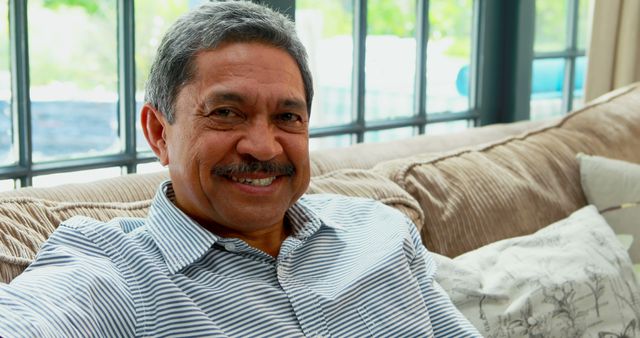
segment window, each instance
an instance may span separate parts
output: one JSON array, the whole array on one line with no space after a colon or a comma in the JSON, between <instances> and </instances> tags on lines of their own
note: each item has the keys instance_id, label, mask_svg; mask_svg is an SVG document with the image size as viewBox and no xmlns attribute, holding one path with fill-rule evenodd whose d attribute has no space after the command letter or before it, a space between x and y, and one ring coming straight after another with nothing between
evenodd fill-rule
<instances>
[{"instance_id":1,"label":"window","mask_svg":"<svg viewBox=\"0 0 640 338\"><path fill-rule=\"evenodd\" d=\"M16 162L15 154L13 147L13 124L11 110L11 84L9 30L8 22L9 16L7 2L0 2L0 165L12 164Z\"/></svg>"},{"instance_id":2,"label":"window","mask_svg":"<svg viewBox=\"0 0 640 338\"><path fill-rule=\"evenodd\" d=\"M535 5L536 20L535 24L534 55L532 66L532 80L530 117L534 120L558 116L577 108L583 105L583 90L586 65L585 53L587 36L587 23L589 0L536 0Z\"/></svg>"},{"instance_id":3,"label":"window","mask_svg":"<svg viewBox=\"0 0 640 338\"><path fill-rule=\"evenodd\" d=\"M316 94L312 108L310 150L341 147L360 142L381 142L423 134L455 132L479 125L560 115L582 104L589 0L487 1L483 0L253 0L279 8L295 18L297 30L309 53ZM76 175L78 179L110 177L122 173L162 171L142 135L138 118L149 68L162 35L179 15L207 0L42 0L0 1L0 61L0 189L10 189L15 186L45 186Z\"/></svg>"},{"instance_id":4,"label":"window","mask_svg":"<svg viewBox=\"0 0 640 338\"><path fill-rule=\"evenodd\" d=\"M295 16L297 29L308 51L315 84L316 95L312 109L311 124L311 149L341 146L356 142L380 142L424 134L430 124L437 123L450 126L441 128L456 128L474 126L479 115L471 98L469 69L472 62L474 14L474 0L433 0L429 1L403 0L329 0L325 1L297 0L295 4Z\"/></svg>"},{"instance_id":5,"label":"window","mask_svg":"<svg viewBox=\"0 0 640 338\"><path fill-rule=\"evenodd\" d=\"M144 100L144 86L148 76L152 62L161 39L164 33L177 18L191 8L207 1L205 0L171 0L167 1L147 0L135 0L134 4L135 22L135 115L136 120ZM151 151L141 129L140 123L136 123L136 143L137 151Z\"/></svg>"},{"instance_id":6,"label":"window","mask_svg":"<svg viewBox=\"0 0 640 338\"><path fill-rule=\"evenodd\" d=\"M115 154L122 150L118 135L117 25L115 2L109 1L86 2L78 6L67 5L65 1L29 0L27 6L29 66L32 159L35 164L61 159L73 159L98 155Z\"/></svg>"}]
</instances>

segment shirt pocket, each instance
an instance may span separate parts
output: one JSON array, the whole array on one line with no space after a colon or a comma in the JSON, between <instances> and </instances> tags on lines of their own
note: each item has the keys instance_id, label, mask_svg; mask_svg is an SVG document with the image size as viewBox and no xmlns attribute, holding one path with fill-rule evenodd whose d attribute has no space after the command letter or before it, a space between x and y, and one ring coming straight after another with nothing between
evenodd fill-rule
<instances>
[{"instance_id":1,"label":"shirt pocket","mask_svg":"<svg viewBox=\"0 0 640 338\"><path fill-rule=\"evenodd\" d=\"M427 313L422 311L411 311L399 313L397 309L386 307L381 307L380 305L362 304L357 309L360 318L367 328L370 337L374 338L395 336L402 337L433 337L431 324Z\"/></svg>"},{"instance_id":2,"label":"shirt pocket","mask_svg":"<svg viewBox=\"0 0 640 338\"><path fill-rule=\"evenodd\" d=\"M377 334L376 327L377 329L377 324L375 318L371 315L369 313L367 306L361 306L359 307L358 307L357 311L361 319L364 323L371 337L379 337Z\"/></svg>"}]
</instances>

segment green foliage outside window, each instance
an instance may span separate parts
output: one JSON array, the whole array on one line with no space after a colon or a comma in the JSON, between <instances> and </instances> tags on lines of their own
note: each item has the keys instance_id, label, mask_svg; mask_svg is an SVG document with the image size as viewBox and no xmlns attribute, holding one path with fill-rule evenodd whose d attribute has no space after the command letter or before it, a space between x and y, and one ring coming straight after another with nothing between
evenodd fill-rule
<instances>
[{"instance_id":1,"label":"green foliage outside window","mask_svg":"<svg viewBox=\"0 0 640 338\"><path fill-rule=\"evenodd\" d=\"M8 12L7 3L8 2L4 1L0 3L0 72L5 72L9 70L10 65L9 58L10 54L9 45L9 35L8 16ZM7 89L3 87L9 83L0 83L0 90ZM4 79L0 78L0 81L4 81Z\"/></svg>"},{"instance_id":2,"label":"green foliage outside window","mask_svg":"<svg viewBox=\"0 0 640 338\"><path fill-rule=\"evenodd\" d=\"M31 62L31 82L34 86L71 79L80 87L103 85L110 88L116 80L117 58L116 31L110 28L115 27L116 17L115 2L110 0L40 0L41 6L56 13L58 19L63 21L76 19L80 22L89 22L91 27L77 27L86 37L78 40L70 39L82 45L75 50L91 50L93 60L84 59L82 54L51 53L51 47L46 40L46 34L30 35L31 59L38 62ZM176 17L188 10L188 0L156 1L138 0L135 4L136 48L135 56L137 76L136 89L142 90L156 48L163 33ZM471 19L469 11L473 0L431 0L430 5L430 40L451 39L451 44L445 52L450 57L467 57L470 53ZM416 28L416 1L368 0L368 35L393 35L401 37L414 37ZM353 4L350 0L329 1L298 0L297 6L320 8L326 13L323 31L324 36L348 35L352 32ZM562 13L564 2L544 1L545 11L554 14L545 17L540 29L542 41L557 34L552 25L544 25L548 21L563 22ZM0 43L0 70L9 65L8 43ZM40 21L38 16L41 11L30 11L29 20ZM0 28L4 37L8 28L4 19ZM78 62L87 63L87 67L77 67ZM54 21L45 25L55 25ZM140 29L149 27L154 29Z\"/></svg>"},{"instance_id":3,"label":"green foliage outside window","mask_svg":"<svg viewBox=\"0 0 640 338\"><path fill-rule=\"evenodd\" d=\"M559 51L564 49L566 37L566 15L568 0L561 1L555 0L537 0L535 3L536 8L535 31L535 39L534 48L536 52Z\"/></svg>"},{"instance_id":4,"label":"green foliage outside window","mask_svg":"<svg viewBox=\"0 0 640 338\"><path fill-rule=\"evenodd\" d=\"M31 0L28 4L27 11L29 46L30 85L36 87L56 83L71 83L79 89L93 89L97 87L110 91L117 89L117 10L115 1L99 0Z\"/></svg>"},{"instance_id":5,"label":"green foliage outside window","mask_svg":"<svg viewBox=\"0 0 640 338\"><path fill-rule=\"evenodd\" d=\"M446 52L448 56L467 58L470 54L471 18L472 0L445 0L435 1L429 1L430 9L429 25L430 39L437 40L447 38L453 41ZM391 35L410 38L415 36L416 26L416 1L406 0L399 1L383 0L368 0L368 35ZM324 36L351 35L352 28L350 23L353 19L353 3L349 0L327 1L305 0L297 0L297 6L301 8L316 8L325 13L323 31Z\"/></svg>"},{"instance_id":6,"label":"green foliage outside window","mask_svg":"<svg viewBox=\"0 0 640 338\"><path fill-rule=\"evenodd\" d=\"M416 5L415 1L408 0L400 1L376 0L369 0L367 4L368 8L368 35L394 35L400 37L406 37L410 38L415 36L416 24Z\"/></svg>"},{"instance_id":7,"label":"green foliage outside window","mask_svg":"<svg viewBox=\"0 0 640 338\"><path fill-rule=\"evenodd\" d=\"M31 86L45 85L54 82L72 82L81 89L91 89L97 86L112 88L117 81L117 17L116 2L111 0L33 0L29 2L30 76ZM137 76L136 88L141 91L144 87L144 83L159 41L167 28L177 17L188 10L188 0L165 0L161 1L137 0L135 6L136 46L135 56ZM54 27L60 22L77 22L78 34L65 37L66 41L72 41L74 48L67 50L52 44L46 32L49 27ZM8 39L8 14L5 0L0 5L0 15L7 19L0 20L0 70L8 70L10 53ZM91 57L87 58L81 51L91 51Z\"/></svg>"},{"instance_id":8,"label":"green foliage outside window","mask_svg":"<svg viewBox=\"0 0 640 338\"><path fill-rule=\"evenodd\" d=\"M99 14L102 5L103 7L106 3L105 1L85 0L43 0L44 7L56 10L58 10L62 7L76 7L81 8L89 14L92 15Z\"/></svg>"}]
</instances>

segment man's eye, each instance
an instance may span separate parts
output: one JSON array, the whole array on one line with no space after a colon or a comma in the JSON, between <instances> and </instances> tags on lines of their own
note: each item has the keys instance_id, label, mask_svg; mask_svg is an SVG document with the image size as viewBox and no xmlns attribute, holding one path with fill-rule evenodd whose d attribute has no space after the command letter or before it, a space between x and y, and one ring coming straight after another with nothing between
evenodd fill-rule
<instances>
[{"instance_id":1,"label":"man's eye","mask_svg":"<svg viewBox=\"0 0 640 338\"><path fill-rule=\"evenodd\" d=\"M212 111L210 114L210 116L225 118L229 118L236 117L239 115L231 109L221 108L222 109L217 109Z\"/></svg>"},{"instance_id":2,"label":"man's eye","mask_svg":"<svg viewBox=\"0 0 640 338\"><path fill-rule=\"evenodd\" d=\"M283 113L278 116L279 121L280 120L286 122L296 122L302 119L296 114L292 113Z\"/></svg>"}]
</instances>

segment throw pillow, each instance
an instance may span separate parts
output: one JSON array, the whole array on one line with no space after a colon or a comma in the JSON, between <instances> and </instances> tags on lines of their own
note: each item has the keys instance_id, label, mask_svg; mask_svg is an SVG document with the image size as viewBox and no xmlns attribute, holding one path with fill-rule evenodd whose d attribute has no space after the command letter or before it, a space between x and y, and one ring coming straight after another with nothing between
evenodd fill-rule
<instances>
[{"instance_id":1,"label":"throw pillow","mask_svg":"<svg viewBox=\"0 0 640 338\"><path fill-rule=\"evenodd\" d=\"M483 247L452 259L439 255L435 256L439 265L437 279L464 315L487 337L631 337L640 332L640 290L628 256L608 224L593 206L586 206L564 219L546 227L531 235L503 240Z\"/></svg>"},{"instance_id":2,"label":"throw pillow","mask_svg":"<svg viewBox=\"0 0 640 338\"><path fill-rule=\"evenodd\" d=\"M633 263L640 263L640 165L628 162L596 156L590 156L579 153L578 158L580 165L581 184L588 203L595 205L617 234L630 234L634 239L629 251Z\"/></svg>"}]
</instances>

